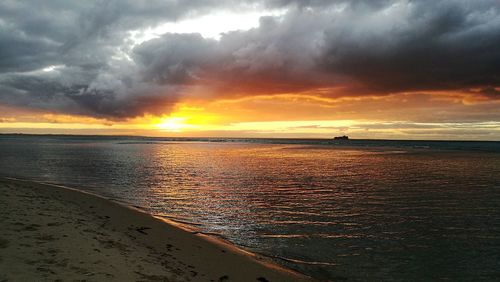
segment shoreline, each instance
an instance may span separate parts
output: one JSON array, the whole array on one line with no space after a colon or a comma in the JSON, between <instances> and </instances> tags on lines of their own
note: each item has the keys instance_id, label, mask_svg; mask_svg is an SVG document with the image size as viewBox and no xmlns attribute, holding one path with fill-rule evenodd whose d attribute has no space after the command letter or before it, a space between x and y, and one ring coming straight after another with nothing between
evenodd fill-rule
<instances>
[{"instance_id":1,"label":"shoreline","mask_svg":"<svg viewBox=\"0 0 500 282\"><path fill-rule=\"evenodd\" d=\"M281 266L264 257L239 248L227 241L198 232L189 231L173 221L149 214L142 210L95 194L63 186L13 178L0 177L0 221L5 228L0 235L0 267L9 271L0 274L0 281L8 280L38 279L57 280L84 279L90 281L183 281L312 281L312 278Z\"/></svg>"}]
</instances>

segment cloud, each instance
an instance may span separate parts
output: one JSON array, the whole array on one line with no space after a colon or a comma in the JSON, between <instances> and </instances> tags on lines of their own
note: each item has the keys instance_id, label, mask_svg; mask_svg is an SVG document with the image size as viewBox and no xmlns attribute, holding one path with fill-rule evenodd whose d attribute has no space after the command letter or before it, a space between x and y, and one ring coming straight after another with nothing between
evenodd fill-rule
<instances>
[{"instance_id":1,"label":"cloud","mask_svg":"<svg viewBox=\"0 0 500 282\"><path fill-rule=\"evenodd\" d=\"M326 30L326 50L324 54L323 66L332 73L342 73L355 78L369 91L385 92L390 91L404 91L438 89L456 89L499 84L500 64L500 54L493 49L500 44L500 18L498 1L475 1L473 5L467 1L407 1L394 4L377 10L372 10L367 16L351 8L335 21L336 24Z\"/></svg>"},{"instance_id":2,"label":"cloud","mask_svg":"<svg viewBox=\"0 0 500 282\"><path fill-rule=\"evenodd\" d=\"M223 86L223 90L231 92L283 92L328 87L342 86L346 88L343 94L385 94L389 93L428 90L453 90L476 87L490 87L500 85L500 54L495 50L500 44L500 18L498 1L478 1L473 4L463 1L376 1L370 4L360 1L354 1L340 9L339 6L305 8L301 7L292 8L282 17L261 17L260 27L247 31L227 32L216 45L200 39L189 44L195 58L201 53L207 54L190 68L197 72L201 82ZM165 47L172 39L171 35L159 39ZM162 72L162 63L157 63L152 72ZM172 51L167 47L160 51L162 57ZM163 66L164 70L172 68L172 64L166 62ZM326 3L319 1L310 1L317 5ZM152 57L158 49L149 50ZM141 48L141 53L147 53L147 48Z\"/></svg>"},{"instance_id":3,"label":"cloud","mask_svg":"<svg viewBox=\"0 0 500 282\"><path fill-rule=\"evenodd\" d=\"M500 100L500 92L499 88L489 87L485 87L476 92L481 94L487 98L491 99Z\"/></svg>"},{"instance_id":4,"label":"cloud","mask_svg":"<svg viewBox=\"0 0 500 282\"><path fill-rule=\"evenodd\" d=\"M79 2L57 1L2 1L0 7L0 104L112 119L123 119L148 113L157 114L166 113L184 95L191 93L204 93L214 99L219 97L286 93L319 89L336 89L318 94L334 96L384 95L402 92L440 90L447 91L477 89L469 92L487 99L497 99L500 82L500 3L493 0L387 1L299 1L285 0L263 1L89 1ZM284 15L262 17L258 27L249 30L227 32L218 40L204 38L199 34L165 34L136 46L130 36L131 32L186 18L194 17L220 9L237 11L244 9L285 9Z\"/></svg>"}]
</instances>

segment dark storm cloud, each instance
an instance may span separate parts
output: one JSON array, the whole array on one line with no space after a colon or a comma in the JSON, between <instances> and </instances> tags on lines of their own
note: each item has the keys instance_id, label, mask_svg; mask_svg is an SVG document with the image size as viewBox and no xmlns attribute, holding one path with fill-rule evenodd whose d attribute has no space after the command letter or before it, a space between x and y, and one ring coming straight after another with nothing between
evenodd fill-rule
<instances>
[{"instance_id":1,"label":"dark storm cloud","mask_svg":"<svg viewBox=\"0 0 500 282\"><path fill-rule=\"evenodd\" d=\"M158 82L181 82L191 84L202 84L217 88L218 95L231 95L235 92L242 94L255 93L277 93L281 92L303 90L320 85L331 85L334 81L334 75L327 76L317 69L316 59L320 52L319 47L321 35L321 30L317 29L320 25L314 18L314 14L300 15L297 11L288 13L283 19L271 17L261 17L259 27L246 31L235 31L224 34L219 41L204 38L196 34L167 34L161 37L142 44L133 50L136 60L146 80Z\"/></svg>"},{"instance_id":2,"label":"dark storm cloud","mask_svg":"<svg viewBox=\"0 0 500 282\"><path fill-rule=\"evenodd\" d=\"M1 1L0 6L0 90L0 103L26 107L38 108L63 112L114 118L130 117L143 114L146 110L152 112L168 111L169 106L175 101L179 88L171 85L160 85L140 81L134 63L123 58L131 44L128 34L131 30L139 30L163 22L181 19L187 15L202 14L215 7L225 5L225 1L98 1ZM41 70L50 66L59 66L56 72L46 73Z\"/></svg>"},{"instance_id":3,"label":"dark storm cloud","mask_svg":"<svg viewBox=\"0 0 500 282\"><path fill-rule=\"evenodd\" d=\"M269 94L329 88L342 89L331 95L360 95L432 90L478 89L469 92L490 99L497 99L500 82L500 2L492 0L469 1L451 0L391 1L387 0L367 1L274 0L270 1L134 1L1 1L0 6L0 103L5 104L110 118L122 118L167 111L180 95L195 87L202 87L215 95L251 95L257 93ZM129 32L184 18L193 17L219 9L243 10L250 7L287 9L283 16L261 18L259 27L246 31L236 31L223 34L220 40L207 39L198 34L166 34L133 47ZM48 66L56 66L53 71L43 72Z\"/></svg>"},{"instance_id":4,"label":"dark storm cloud","mask_svg":"<svg viewBox=\"0 0 500 282\"><path fill-rule=\"evenodd\" d=\"M258 28L247 31L230 32L224 35L215 47L206 40L198 40L189 44L195 58L202 52L208 55L198 60L198 64L189 63L191 69L201 77L236 91L243 89L252 92L282 92L319 87L348 86L343 94L377 94L421 90L450 90L477 87L497 87L500 83L500 29L499 1L401 1L335 1L343 5L325 7L327 1L305 1L294 5L283 18L263 17ZM166 46L162 49L154 48L148 50L147 44L138 48L141 54L168 56L176 47L168 47L172 35L157 39L156 44ZM156 62L151 72L157 75L177 66L168 61ZM281 1L276 3L295 3L292 1Z\"/></svg>"},{"instance_id":5,"label":"dark storm cloud","mask_svg":"<svg viewBox=\"0 0 500 282\"><path fill-rule=\"evenodd\" d=\"M197 79L197 70L206 67L207 62L213 62L216 55L216 40L205 39L199 34L166 34L160 38L148 41L137 47L134 51L137 61L143 68L142 74L146 80L159 84L185 84Z\"/></svg>"},{"instance_id":6,"label":"dark storm cloud","mask_svg":"<svg viewBox=\"0 0 500 282\"><path fill-rule=\"evenodd\" d=\"M500 18L499 14L500 2L496 1L415 1L405 5L393 6L394 13L390 12L391 8L384 8L391 16L386 18L383 11L376 11L367 18L353 10L348 11L335 21L333 27L325 30L325 50L322 63L323 68L333 73L343 73L360 81L367 90L386 92L438 89L453 89L500 84L500 53L497 48L500 44Z\"/></svg>"}]
</instances>

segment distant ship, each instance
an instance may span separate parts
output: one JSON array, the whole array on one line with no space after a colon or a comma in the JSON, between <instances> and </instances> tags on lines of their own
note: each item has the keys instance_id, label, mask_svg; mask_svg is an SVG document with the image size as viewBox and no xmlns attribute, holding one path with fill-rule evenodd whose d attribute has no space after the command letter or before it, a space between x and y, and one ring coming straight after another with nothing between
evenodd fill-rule
<instances>
[{"instance_id":1,"label":"distant ship","mask_svg":"<svg viewBox=\"0 0 500 282\"><path fill-rule=\"evenodd\" d=\"M349 140L349 137L346 135L342 136L340 136L334 137L334 140Z\"/></svg>"}]
</instances>

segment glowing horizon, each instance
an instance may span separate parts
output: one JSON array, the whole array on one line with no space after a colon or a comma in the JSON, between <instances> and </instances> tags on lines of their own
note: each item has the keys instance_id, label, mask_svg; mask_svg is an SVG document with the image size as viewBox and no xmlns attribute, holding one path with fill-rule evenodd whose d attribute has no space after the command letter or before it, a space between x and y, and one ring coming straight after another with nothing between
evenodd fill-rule
<instances>
[{"instance_id":1,"label":"glowing horizon","mask_svg":"<svg viewBox=\"0 0 500 282\"><path fill-rule=\"evenodd\" d=\"M368 116L375 116L371 113L354 118L355 113L348 114L340 113L350 119L325 119L328 115L321 113L321 109L332 107L331 104L314 105L317 109L313 114L309 114L311 105L306 103L300 104L307 109L286 109L287 114L247 109L250 102L246 99L238 99L214 101L210 103L204 103L204 107L180 103L170 113L158 116L148 115L122 120L110 120L74 115L39 113L33 115L28 111L22 116L3 118L0 124L0 133L74 134L125 135L168 137L227 137L330 138L334 136L347 134L352 138L367 139L416 139L497 140L500 135L500 122L492 121L434 122L430 120L413 121L402 119L398 120L381 118L377 120L370 120ZM335 101L312 96L285 95L284 97L264 96L252 101L259 104L259 99L268 100L283 100L280 107L286 107L289 100L306 99L314 104L326 102L338 104L336 107L351 107L357 108L364 99L357 99L345 101ZM386 98L371 97L383 105L387 102ZM461 100L462 107L472 107ZM240 115L227 110L228 105ZM226 114L221 114L221 108L226 110ZM406 109L401 109L408 114L413 115ZM290 119L292 116L299 119Z\"/></svg>"},{"instance_id":2,"label":"glowing horizon","mask_svg":"<svg viewBox=\"0 0 500 282\"><path fill-rule=\"evenodd\" d=\"M0 26L7 31L0 35L0 47L6 45L6 60L0 62L0 133L48 133L145 135L149 136L280 137L326 138L346 134L354 138L399 139L500 140L500 95L498 37L500 30L500 7L496 1L482 0L466 6L461 1L447 0L439 4L399 0L381 2L375 1L305 1L268 2L252 1L193 2L111 3L103 7L97 2L90 1L80 5L45 5L42 13L34 13L31 5L0 4L0 8L10 12L13 17L0 16ZM26 14L32 15L42 28L36 29L27 19Z\"/></svg>"}]
</instances>

